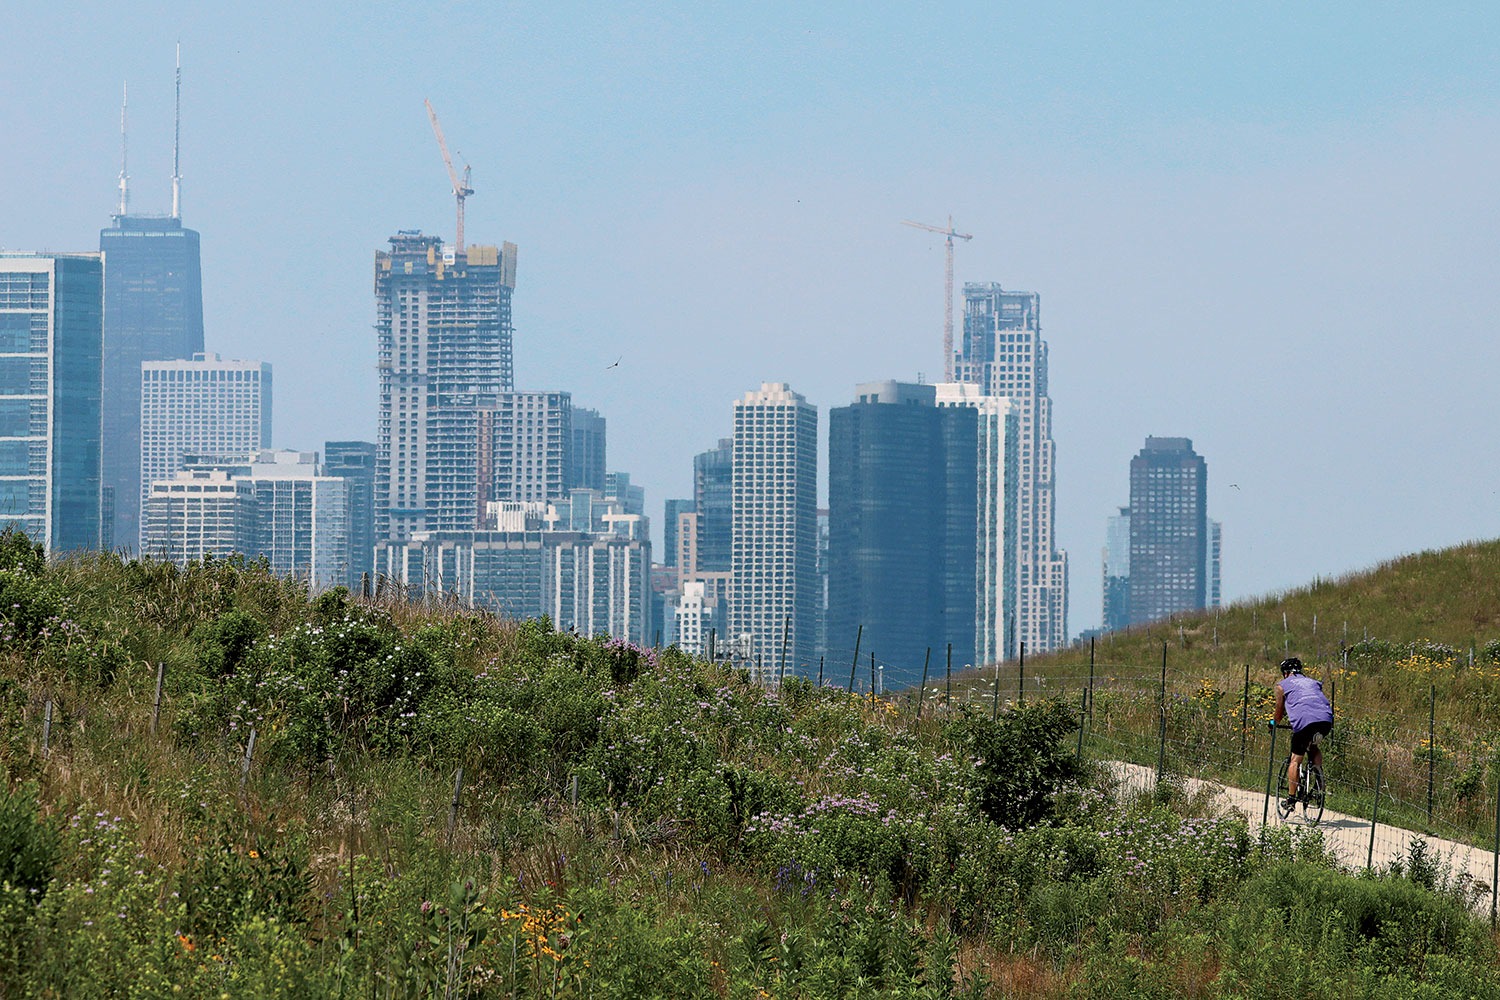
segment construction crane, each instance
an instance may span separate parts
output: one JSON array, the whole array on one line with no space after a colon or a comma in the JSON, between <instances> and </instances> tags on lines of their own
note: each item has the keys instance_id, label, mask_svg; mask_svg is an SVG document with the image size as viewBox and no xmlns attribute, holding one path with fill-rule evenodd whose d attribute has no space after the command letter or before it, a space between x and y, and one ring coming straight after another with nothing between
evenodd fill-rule
<instances>
[{"instance_id":1,"label":"construction crane","mask_svg":"<svg viewBox=\"0 0 1500 1000\"><path fill-rule=\"evenodd\" d=\"M456 233L456 254L460 256L464 255L464 210L466 197L475 192L470 185L470 167L465 165L462 182L459 178L454 166L437 116L429 100L423 99L445 164L450 177L457 210Z\"/></svg>"},{"instance_id":2,"label":"construction crane","mask_svg":"<svg viewBox=\"0 0 1500 1000\"><path fill-rule=\"evenodd\" d=\"M946 236L946 263L945 304L946 308L943 340L945 381L952 382L954 377L953 316L954 239L972 240L972 235L957 232L950 214L946 228L902 219L902 224Z\"/></svg>"}]
</instances>

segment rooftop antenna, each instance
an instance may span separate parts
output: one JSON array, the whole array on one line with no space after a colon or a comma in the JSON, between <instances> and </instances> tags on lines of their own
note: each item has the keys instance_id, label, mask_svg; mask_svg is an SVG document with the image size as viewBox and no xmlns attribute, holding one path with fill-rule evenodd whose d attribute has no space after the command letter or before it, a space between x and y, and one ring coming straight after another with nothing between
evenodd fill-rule
<instances>
[{"instance_id":1,"label":"rooftop antenna","mask_svg":"<svg viewBox=\"0 0 1500 1000\"><path fill-rule=\"evenodd\" d=\"M174 138L172 192L172 207L171 218L181 220L180 208L180 112L181 78L180 41L176 45L176 96L174 114Z\"/></svg>"},{"instance_id":2,"label":"rooftop antenna","mask_svg":"<svg viewBox=\"0 0 1500 1000\"><path fill-rule=\"evenodd\" d=\"M121 141L121 166L119 178L119 197L118 216L125 216L128 211L127 136L128 83L122 85L122 103L120 123Z\"/></svg>"}]
</instances>

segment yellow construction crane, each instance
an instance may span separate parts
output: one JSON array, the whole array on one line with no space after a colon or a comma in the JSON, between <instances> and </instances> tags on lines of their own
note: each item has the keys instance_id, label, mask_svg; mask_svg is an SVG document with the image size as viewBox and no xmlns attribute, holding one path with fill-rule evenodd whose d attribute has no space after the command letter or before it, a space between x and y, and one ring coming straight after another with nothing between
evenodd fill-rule
<instances>
[{"instance_id":1,"label":"yellow construction crane","mask_svg":"<svg viewBox=\"0 0 1500 1000\"><path fill-rule=\"evenodd\" d=\"M954 379L953 318L953 305L954 239L972 240L972 235L957 232L950 214L946 228L902 219L903 224L926 231L946 236L946 264L945 303L946 307L943 344L945 381L950 382Z\"/></svg>"},{"instance_id":2,"label":"yellow construction crane","mask_svg":"<svg viewBox=\"0 0 1500 1000\"><path fill-rule=\"evenodd\" d=\"M466 196L475 193L470 184L470 168L466 163L461 183L455 169L437 116L429 100L423 100L445 164L450 177L457 208L456 235L456 254L461 257L464 253L464 213Z\"/></svg>"}]
</instances>

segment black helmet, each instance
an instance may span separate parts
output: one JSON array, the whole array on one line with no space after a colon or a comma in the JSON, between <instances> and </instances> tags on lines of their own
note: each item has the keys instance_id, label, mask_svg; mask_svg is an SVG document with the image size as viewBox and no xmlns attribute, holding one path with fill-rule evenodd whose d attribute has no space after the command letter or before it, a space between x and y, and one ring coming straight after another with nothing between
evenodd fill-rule
<instances>
[{"instance_id":1,"label":"black helmet","mask_svg":"<svg viewBox=\"0 0 1500 1000\"><path fill-rule=\"evenodd\" d=\"M1296 657L1290 657L1281 661L1280 665L1282 676L1285 677L1292 673L1302 674L1303 670L1303 665L1300 659Z\"/></svg>"}]
</instances>

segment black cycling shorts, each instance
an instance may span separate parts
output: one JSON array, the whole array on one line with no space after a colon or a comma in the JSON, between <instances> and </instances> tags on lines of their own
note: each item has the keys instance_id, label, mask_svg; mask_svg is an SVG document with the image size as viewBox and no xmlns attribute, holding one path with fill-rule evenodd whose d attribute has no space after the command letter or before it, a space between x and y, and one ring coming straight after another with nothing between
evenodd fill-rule
<instances>
[{"instance_id":1,"label":"black cycling shorts","mask_svg":"<svg viewBox=\"0 0 1500 1000\"><path fill-rule=\"evenodd\" d=\"M1311 724L1293 732L1291 743L1291 753L1298 756L1305 755L1310 746L1315 742L1314 737L1320 738L1331 734L1332 721L1325 721Z\"/></svg>"}]
</instances>

